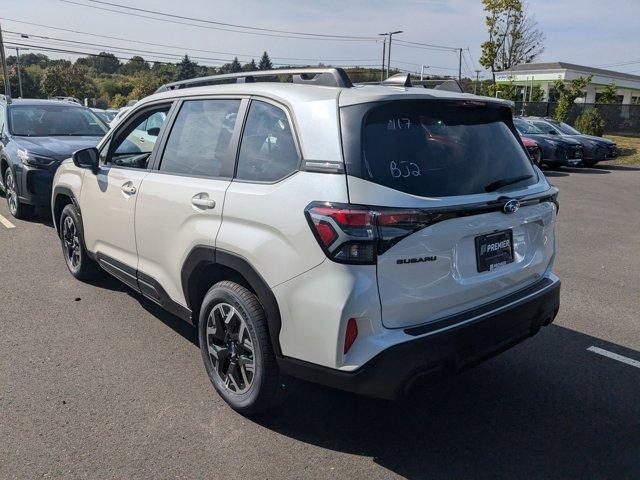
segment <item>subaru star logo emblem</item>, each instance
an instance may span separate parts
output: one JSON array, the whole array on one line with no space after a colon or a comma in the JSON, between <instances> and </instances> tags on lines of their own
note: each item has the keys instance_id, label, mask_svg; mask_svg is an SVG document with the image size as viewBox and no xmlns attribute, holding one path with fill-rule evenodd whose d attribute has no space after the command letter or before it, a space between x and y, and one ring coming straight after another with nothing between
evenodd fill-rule
<instances>
[{"instance_id":1,"label":"subaru star logo emblem","mask_svg":"<svg viewBox=\"0 0 640 480\"><path fill-rule=\"evenodd\" d=\"M520 202L518 200L512 199L511 199L504 204L503 208L503 212L506 214L511 214L517 212L520 206Z\"/></svg>"}]
</instances>

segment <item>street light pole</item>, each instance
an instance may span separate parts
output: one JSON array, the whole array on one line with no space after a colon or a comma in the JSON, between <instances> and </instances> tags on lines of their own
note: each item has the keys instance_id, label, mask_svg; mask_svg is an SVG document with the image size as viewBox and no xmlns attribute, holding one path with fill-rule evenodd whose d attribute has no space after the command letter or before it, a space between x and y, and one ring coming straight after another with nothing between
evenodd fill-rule
<instances>
[{"instance_id":1,"label":"street light pole","mask_svg":"<svg viewBox=\"0 0 640 480\"><path fill-rule=\"evenodd\" d=\"M21 69L19 53L19 47L16 47L16 66L18 79L19 87L19 97L22 98L23 96L22 84L21 79Z\"/></svg>"},{"instance_id":2,"label":"street light pole","mask_svg":"<svg viewBox=\"0 0 640 480\"><path fill-rule=\"evenodd\" d=\"M2 30L0 25L0 60L2 64L2 71L4 80L5 94L6 96L10 97L11 93L8 72L6 61L3 41L2 36Z\"/></svg>"},{"instance_id":3,"label":"street light pole","mask_svg":"<svg viewBox=\"0 0 640 480\"><path fill-rule=\"evenodd\" d=\"M479 82L479 73L482 71L480 70L475 70L476 76L476 82L474 88L474 95L477 94L477 90Z\"/></svg>"},{"instance_id":4,"label":"street light pole","mask_svg":"<svg viewBox=\"0 0 640 480\"><path fill-rule=\"evenodd\" d=\"M424 73L425 69L427 69L430 67L427 65L423 65L425 64L421 65L421 69L420 80L422 81L424 78Z\"/></svg>"},{"instance_id":5,"label":"street light pole","mask_svg":"<svg viewBox=\"0 0 640 480\"><path fill-rule=\"evenodd\" d=\"M461 81L462 67L462 55L463 49L461 48L458 49L459 53L459 63L458 76L458 80Z\"/></svg>"}]
</instances>

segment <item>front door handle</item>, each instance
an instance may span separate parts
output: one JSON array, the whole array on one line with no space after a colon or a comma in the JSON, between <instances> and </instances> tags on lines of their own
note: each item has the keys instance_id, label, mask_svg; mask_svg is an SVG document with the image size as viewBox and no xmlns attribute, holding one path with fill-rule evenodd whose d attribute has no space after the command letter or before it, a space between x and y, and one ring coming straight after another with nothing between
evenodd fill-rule
<instances>
[{"instance_id":1,"label":"front door handle","mask_svg":"<svg viewBox=\"0 0 640 480\"><path fill-rule=\"evenodd\" d=\"M132 182L128 182L124 183L121 188L124 193L128 195L134 195L137 191L136 187L134 186Z\"/></svg>"},{"instance_id":2,"label":"front door handle","mask_svg":"<svg viewBox=\"0 0 640 480\"><path fill-rule=\"evenodd\" d=\"M191 203L198 208L203 209L214 209L216 204L213 199L209 198L208 194L203 192L196 195L191 199Z\"/></svg>"}]
</instances>

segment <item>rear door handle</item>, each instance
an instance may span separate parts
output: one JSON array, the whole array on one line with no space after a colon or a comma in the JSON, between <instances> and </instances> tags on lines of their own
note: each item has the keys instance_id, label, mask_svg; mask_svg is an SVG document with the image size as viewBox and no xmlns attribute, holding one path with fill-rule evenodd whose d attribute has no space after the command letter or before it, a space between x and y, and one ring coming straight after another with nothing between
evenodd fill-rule
<instances>
[{"instance_id":1,"label":"rear door handle","mask_svg":"<svg viewBox=\"0 0 640 480\"><path fill-rule=\"evenodd\" d=\"M132 182L128 182L124 183L121 188L124 193L130 195L134 195L137 191L136 187L134 186Z\"/></svg>"},{"instance_id":2,"label":"rear door handle","mask_svg":"<svg viewBox=\"0 0 640 480\"><path fill-rule=\"evenodd\" d=\"M191 203L198 208L205 209L214 209L216 204L214 199L209 198L208 194L203 192L196 195L191 199Z\"/></svg>"}]
</instances>

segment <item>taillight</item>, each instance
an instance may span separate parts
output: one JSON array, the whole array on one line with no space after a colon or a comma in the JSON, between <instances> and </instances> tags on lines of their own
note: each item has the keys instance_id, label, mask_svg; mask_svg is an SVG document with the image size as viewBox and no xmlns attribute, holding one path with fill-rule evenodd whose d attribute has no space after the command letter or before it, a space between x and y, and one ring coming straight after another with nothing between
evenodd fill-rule
<instances>
[{"instance_id":1,"label":"taillight","mask_svg":"<svg viewBox=\"0 0 640 480\"><path fill-rule=\"evenodd\" d=\"M431 224L439 215L411 209L387 209L315 202L309 205L305 211L310 225L319 243L329 258L339 263L356 264L375 264L377 256L383 253L405 237Z\"/></svg>"}]
</instances>

